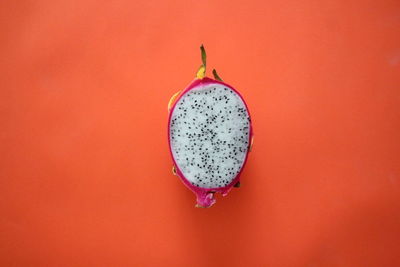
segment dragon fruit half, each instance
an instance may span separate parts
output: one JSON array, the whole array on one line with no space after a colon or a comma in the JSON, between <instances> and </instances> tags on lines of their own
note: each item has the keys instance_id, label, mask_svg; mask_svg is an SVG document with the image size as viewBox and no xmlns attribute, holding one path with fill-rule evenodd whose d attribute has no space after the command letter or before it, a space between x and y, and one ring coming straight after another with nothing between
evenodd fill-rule
<instances>
[{"instance_id":1,"label":"dragon fruit half","mask_svg":"<svg viewBox=\"0 0 400 267\"><path fill-rule=\"evenodd\" d=\"M171 99L168 106L169 113L168 128L169 147L174 164L173 173L180 177L184 184L197 195L197 207L209 207L215 203L214 193L219 192L224 196L234 187L240 187L239 178L248 156L252 143L252 126L249 111L241 95L231 86L222 81L214 69L214 79L205 77L206 67L206 54L203 46L201 46L202 58L203 63L197 73L197 78L185 89L175 94Z\"/></svg>"}]
</instances>

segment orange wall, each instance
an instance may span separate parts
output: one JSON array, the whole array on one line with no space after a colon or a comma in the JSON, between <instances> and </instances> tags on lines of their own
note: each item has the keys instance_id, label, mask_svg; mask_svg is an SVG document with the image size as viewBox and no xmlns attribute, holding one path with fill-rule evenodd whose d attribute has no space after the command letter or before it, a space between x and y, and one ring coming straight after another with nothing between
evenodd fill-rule
<instances>
[{"instance_id":1,"label":"orange wall","mask_svg":"<svg viewBox=\"0 0 400 267\"><path fill-rule=\"evenodd\" d=\"M338 266L400 266L400 4L399 0L373 1L286 1L153 1L19 1L5 0L0 3L0 215L0 266ZM194 195L172 174L166 136L168 100L172 94L186 86L193 78L200 64L199 46L202 42L207 48L209 66L216 68L223 79L240 90L248 102L254 120L255 144L242 178L242 188L233 190L226 198L219 197L216 205L209 209L196 209Z\"/></svg>"}]
</instances>

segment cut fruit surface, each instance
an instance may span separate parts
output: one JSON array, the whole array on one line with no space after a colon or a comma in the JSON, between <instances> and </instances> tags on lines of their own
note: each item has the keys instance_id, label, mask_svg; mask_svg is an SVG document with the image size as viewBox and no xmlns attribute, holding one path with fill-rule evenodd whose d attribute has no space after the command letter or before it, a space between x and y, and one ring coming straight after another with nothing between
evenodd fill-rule
<instances>
[{"instance_id":1,"label":"cut fruit surface","mask_svg":"<svg viewBox=\"0 0 400 267\"><path fill-rule=\"evenodd\" d=\"M241 98L231 87L218 83L210 82L200 84L183 94L176 103L170 121L170 138L171 150L177 166L188 181L195 186L205 188L221 188L229 185L239 173L245 160L249 145L250 128L249 117L246 106Z\"/></svg>"}]
</instances>

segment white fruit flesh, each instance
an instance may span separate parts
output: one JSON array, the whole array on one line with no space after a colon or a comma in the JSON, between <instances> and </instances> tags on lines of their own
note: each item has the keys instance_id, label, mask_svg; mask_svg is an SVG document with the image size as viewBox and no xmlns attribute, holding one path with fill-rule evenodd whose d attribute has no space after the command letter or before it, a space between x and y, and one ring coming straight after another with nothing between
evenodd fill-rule
<instances>
[{"instance_id":1,"label":"white fruit flesh","mask_svg":"<svg viewBox=\"0 0 400 267\"><path fill-rule=\"evenodd\" d=\"M178 101L171 115L170 126L170 141L172 153L177 166L188 181L193 185L204 188L218 188L227 186L235 179L243 166L249 146L250 120L246 107L239 95L229 87L218 83L209 83L199 85L184 94Z\"/></svg>"}]
</instances>

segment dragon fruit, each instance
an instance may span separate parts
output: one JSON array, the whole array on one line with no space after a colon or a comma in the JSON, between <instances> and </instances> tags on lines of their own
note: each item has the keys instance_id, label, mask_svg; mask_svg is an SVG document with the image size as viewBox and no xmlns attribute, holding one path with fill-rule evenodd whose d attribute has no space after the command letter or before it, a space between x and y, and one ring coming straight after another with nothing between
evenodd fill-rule
<instances>
[{"instance_id":1,"label":"dragon fruit","mask_svg":"<svg viewBox=\"0 0 400 267\"><path fill-rule=\"evenodd\" d=\"M249 111L241 95L231 86L223 82L214 69L213 73L215 79L205 77L206 67L206 54L203 46L201 46L202 58L202 64L197 73L197 78L185 89L175 94L171 99L168 105L169 114L168 127L168 135L170 152L173 160L173 173L179 177L185 185L197 195L197 207L209 207L215 203L214 194L218 192L225 196L232 188L240 186L240 175L246 162L253 140L252 126Z\"/></svg>"}]
</instances>

